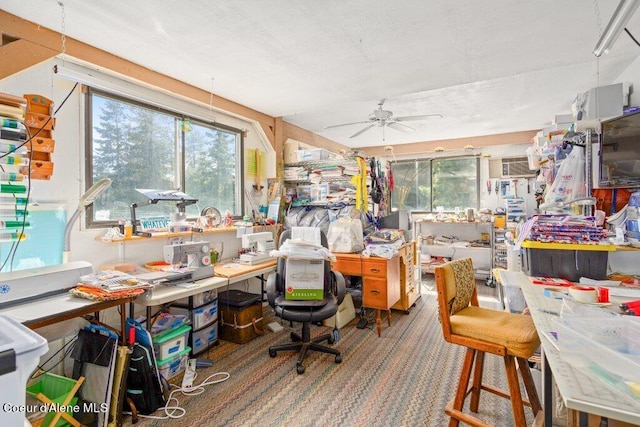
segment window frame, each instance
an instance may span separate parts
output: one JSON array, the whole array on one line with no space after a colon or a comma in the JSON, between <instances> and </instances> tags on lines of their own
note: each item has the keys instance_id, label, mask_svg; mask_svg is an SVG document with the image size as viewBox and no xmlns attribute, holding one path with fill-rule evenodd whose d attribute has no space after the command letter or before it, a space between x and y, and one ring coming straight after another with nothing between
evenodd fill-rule
<instances>
[{"instance_id":1,"label":"window frame","mask_svg":"<svg viewBox=\"0 0 640 427\"><path fill-rule=\"evenodd\" d=\"M84 95L84 106L85 156L84 160L85 172L85 192L93 185L93 105L92 98L94 94L117 101L144 108L163 114L171 115L176 120L186 120L194 124L229 133L236 134L236 156L239 161L236 165L236 174L238 178L235 187L235 203L239 212L234 214L234 218L240 218L245 210L245 203L244 196L245 184L244 169L245 165L244 152L245 140L243 130L214 121L208 121L193 115L161 106L149 101L145 101L110 91L90 86L85 86ZM189 189L185 189L186 172L185 159L185 147L186 143L185 132L176 127L176 133L174 147L177 151L176 156L176 169L174 177L177 181L181 189L188 193ZM87 229L103 228L117 226L118 220L102 221L94 220L93 204L85 208L85 225Z\"/></svg>"},{"instance_id":2,"label":"window frame","mask_svg":"<svg viewBox=\"0 0 640 427\"><path fill-rule=\"evenodd\" d=\"M480 157L476 155L464 155L462 156L449 156L426 158L422 158L399 160L393 163L414 163L428 161L429 163L430 184L429 203L431 208L430 210L424 209L419 209L411 210L404 207L403 210L409 210L413 213L422 214L434 213L435 212L433 204L434 195L433 188L433 162L438 161L471 159L475 159L476 169L476 175L475 179L476 185L476 205L473 209L480 210L481 197L480 174ZM392 196L391 201L391 208L393 209L398 207L394 205L394 199ZM453 213L454 211L445 210L444 213Z\"/></svg>"}]
</instances>

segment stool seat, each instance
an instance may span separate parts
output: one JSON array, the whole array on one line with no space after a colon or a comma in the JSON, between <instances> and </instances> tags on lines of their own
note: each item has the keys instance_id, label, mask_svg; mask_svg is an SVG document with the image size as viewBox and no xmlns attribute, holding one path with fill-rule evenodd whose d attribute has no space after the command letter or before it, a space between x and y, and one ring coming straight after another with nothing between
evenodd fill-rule
<instances>
[{"instance_id":1,"label":"stool seat","mask_svg":"<svg viewBox=\"0 0 640 427\"><path fill-rule=\"evenodd\" d=\"M450 317L452 334L476 339L504 346L508 354L517 357L528 358L532 356L540 344L540 340L536 330L531 316L504 312L473 306L468 306Z\"/></svg>"}]
</instances>

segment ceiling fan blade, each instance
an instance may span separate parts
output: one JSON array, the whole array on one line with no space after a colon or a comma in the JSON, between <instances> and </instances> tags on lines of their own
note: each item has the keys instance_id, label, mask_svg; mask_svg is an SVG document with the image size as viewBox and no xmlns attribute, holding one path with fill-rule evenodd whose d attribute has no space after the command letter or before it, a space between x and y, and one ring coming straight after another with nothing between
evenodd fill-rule
<instances>
[{"instance_id":1,"label":"ceiling fan blade","mask_svg":"<svg viewBox=\"0 0 640 427\"><path fill-rule=\"evenodd\" d=\"M440 114L429 114L427 115L421 115L409 116L395 117L394 120L397 121L413 121L422 120L435 117L436 118L440 118L444 117Z\"/></svg>"},{"instance_id":2,"label":"ceiling fan blade","mask_svg":"<svg viewBox=\"0 0 640 427\"><path fill-rule=\"evenodd\" d=\"M387 122L387 126L394 129L402 132L407 133L411 131L414 131L415 129L409 126L405 125L401 123L391 122Z\"/></svg>"},{"instance_id":3,"label":"ceiling fan blade","mask_svg":"<svg viewBox=\"0 0 640 427\"><path fill-rule=\"evenodd\" d=\"M349 138L353 138L358 136L360 135L374 126L374 124L370 124L370 125L362 129L349 137Z\"/></svg>"},{"instance_id":4,"label":"ceiling fan blade","mask_svg":"<svg viewBox=\"0 0 640 427\"><path fill-rule=\"evenodd\" d=\"M370 121L357 121L359 122L346 123L328 126L324 127L324 129L328 129L346 126L357 124L361 124L370 123Z\"/></svg>"}]
</instances>

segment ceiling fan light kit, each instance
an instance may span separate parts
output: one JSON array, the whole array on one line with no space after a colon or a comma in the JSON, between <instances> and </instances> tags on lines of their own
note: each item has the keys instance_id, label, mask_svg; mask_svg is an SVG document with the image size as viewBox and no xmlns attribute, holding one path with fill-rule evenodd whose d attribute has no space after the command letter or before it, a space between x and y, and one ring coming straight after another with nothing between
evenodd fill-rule
<instances>
[{"instance_id":1,"label":"ceiling fan light kit","mask_svg":"<svg viewBox=\"0 0 640 427\"><path fill-rule=\"evenodd\" d=\"M417 121L433 118L442 118L442 115L438 114L430 114L394 117L392 111L383 109L385 99L383 99L378 102L378 108L373 111L365 121L345 123L324 127L328 129L359 124L368 124L364 128L353 134L348 138L354 138L362 134L375 126L382 127L388 127L401 132L407 133L416 129L400 122Z\"/></svg>"}]
</instances>

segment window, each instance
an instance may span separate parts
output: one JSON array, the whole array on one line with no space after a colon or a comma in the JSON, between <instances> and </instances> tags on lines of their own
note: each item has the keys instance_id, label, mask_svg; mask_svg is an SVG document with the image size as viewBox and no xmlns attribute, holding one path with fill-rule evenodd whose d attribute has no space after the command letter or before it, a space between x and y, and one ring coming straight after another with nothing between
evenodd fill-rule
<instances>
[{"instance_id":1,"label":"window","mask_svg":"<svg viewBox=\"0 0 640 427\"><path fill-rule=\"evenodd\" d=\"M89 227L103 227L131 218L131 204L136 203L140 206L136 211L137 218L160 216L168 217L170 213L176 211L176 203L164 202L147 205L147 199L135 188L166 190L178 189L197 199L198 203L187 207L188 217L196 217L204 207L213 206L223 213L228 209L235 217L242 214L242 139L240 130L213 123L208 123L166 110L90 88L87 92L87 188L102 178L111 178L111 187L101 195L87 211L87 223Z\"/></svg>"},{"instance_id":2,"label":"window","mask_svg":"<svg viewBox=\"0 0 640 427\"><path fill-rule=\"evenodd\" d=\"M392 194L392 207L410 211L424 211L431 212L436 211L441 205L444 211L454 212L456 207L462 209L469 207L479 208L479 159L474 157L422 159L394 162L391 166L394 180L394 188Z\"/></svg>"}]
</instances>

